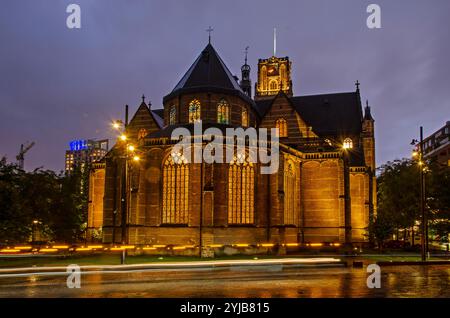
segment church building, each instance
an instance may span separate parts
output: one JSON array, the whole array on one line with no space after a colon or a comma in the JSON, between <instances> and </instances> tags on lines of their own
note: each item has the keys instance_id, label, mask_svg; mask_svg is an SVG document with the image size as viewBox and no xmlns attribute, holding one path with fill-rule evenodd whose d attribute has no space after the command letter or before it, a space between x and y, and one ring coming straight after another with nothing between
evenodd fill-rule
<instances>
[{"instance_id":1,"label":"church building","mask_svg":"<svg viewBox=\"0 0 450 318\"><path fill-rule=\"evenodd\" d=\"M162 100L163 109L154 108L143 99L130 121L126 118L123 140L119 139L103 160L94 164L90 176L90 191L88 221L89 234L100 229L103 243L145 244L149 246L188 245L192 247L212 250L226 246L257 246L274 244L289 246L317 243L328 244L361 244L368 240L367 226L376 212L375 153L374 124L369 105L362 107L358 81L355 90L349 92L295 96L290 74L295 71L289 58L272 56L258 61L257 79L253 97L250 70L246 57L241 70L241 78L234 77L210 42L176 85ZM190 163L173 157L170 152L176 142L170 139L174 128L184 127L192 131L195 122L201 120L204 129L215 126L223 131L228 127L279 128L279 170L272 174L262 174L260 164L246 160L227 163Z\"/></svg>"}]
</instances>

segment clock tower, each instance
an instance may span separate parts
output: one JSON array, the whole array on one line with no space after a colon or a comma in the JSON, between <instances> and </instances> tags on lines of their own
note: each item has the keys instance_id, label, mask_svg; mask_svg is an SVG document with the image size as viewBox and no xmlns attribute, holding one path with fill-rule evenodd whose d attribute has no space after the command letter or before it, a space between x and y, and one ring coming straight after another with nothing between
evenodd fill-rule
<instances>
[{"instance_id":1,"label":"clock tower","mask_svg":"<svg viewBox=\"0 0 450 318\"><path fill-rule=\"evenodd\" d=\"M276 96L281 90L289 96L293 95L292 89L291 72L291 63L288 57L282 57L280 58L273 56L267 59L259 59L258 64L258 79L256 84L255 82L255 100L260 100Z\"/></svg>"}]
</instances>

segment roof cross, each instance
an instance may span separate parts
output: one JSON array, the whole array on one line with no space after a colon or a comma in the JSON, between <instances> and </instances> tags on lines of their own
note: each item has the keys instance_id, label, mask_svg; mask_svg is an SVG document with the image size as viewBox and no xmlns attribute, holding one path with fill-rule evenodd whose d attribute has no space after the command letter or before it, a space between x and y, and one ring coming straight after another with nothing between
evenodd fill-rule
<instances>
[{"instance_id":1,"label":"roof cross","mask_svg":"<svg viewBox=\"0 0 450 318\"><path fill-rule=\"evenodd\" d=\"M356 89L359 90L360 83L358 79L355 84L356 85Z\"/></svg>"},{"instance_id":2,"label":"roof cross","mask_svg":"<svg viewBox=\"0 0 450 318\"><path fill-rule=\"evenodd\" d=\"M211 41L211 32L215 30L210 26L209 27L206 31L207 31L209 35L208 36L208 42L210 45Z\"/></svg>"}]
</instances>

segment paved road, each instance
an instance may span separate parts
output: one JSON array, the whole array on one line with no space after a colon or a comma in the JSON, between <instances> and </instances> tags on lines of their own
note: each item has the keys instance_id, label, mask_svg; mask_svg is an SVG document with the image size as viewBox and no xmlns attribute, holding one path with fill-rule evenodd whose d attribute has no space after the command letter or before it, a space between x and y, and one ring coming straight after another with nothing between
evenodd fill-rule
<instances>
[{"instance_id":1,"label":"paved road","mask_svg":"<svg viewBox=\"0 0 450 318\"><path fill-rule=\"evenodd\" d=\"M70 289L66 287L66 276L50 275L28 275L21 277L0 278L0 297L194 297L292 297L296 298L301 297L450 297L450 266L441 265L423 266L389 266L382 268L381 289L369 289L366 284L367 274L365 269L338 267L312 267L296 268L274 265L269 266L179 270L141 270L119 273L91 273L81 275L81 289Z\"/></svg>"}]
</instances>

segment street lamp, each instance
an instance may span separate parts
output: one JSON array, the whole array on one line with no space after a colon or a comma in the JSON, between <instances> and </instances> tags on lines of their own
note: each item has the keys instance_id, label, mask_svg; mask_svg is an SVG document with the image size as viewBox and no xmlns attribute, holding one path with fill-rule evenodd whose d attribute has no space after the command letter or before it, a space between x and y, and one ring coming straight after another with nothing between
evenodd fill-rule
<instances>
[{"instance_id":1,"label":"street lamp","mask_svg":"<svg viewBox=\"0 0 450 318\"><path fill-rule=\"evenodd\" d=\"M428 249L428 224L427 217L425 211L425 178L424 174L425 170L424 166L423 149L423 128L424 127L420 126L420 141L413 139L410 145L416 145L418 142L418 149L414 150L412 156L417 158L417 163L419 167L420 185L420 197L421 219L421 230L422 234L421 239L421 257L422 261L426 261Z\"/></svg>"},{"instance_id":2,"label":"street lamp","mask_svg":"<svg viewBox=\"0 0 450 318\"><path fill-rule=\"evenodd\" d=\"M129 177L129 160L132 160L134 162L138 162L140 159L136 152L137 152L136 147L130 143L129 139L126 134L127 120L124 124L121 120L117 120L112 123L113 127L121 132L118 138L120 143L118 148L123 150L123 154L119 158L123 159L122 175L121 182L121 241L123 245L128 243L128 235L127 231L128 221L129 191L130 187ZM123 265L125 262L126 251L123 249L121 261ZM113 229L115 232L115 223Z\"/></svg>"},{"instance_id":3,"label":"street lamp","mask_svg":"<svg viewBox=\"0 0 450 318\"><path fill-rule=\"evenodd\" d=\"M33 220L32 225L32 242L33 244L36 240L36 230L38 229L36 229L39 222L38 220Z\"/></svg>"}]
</instances>

